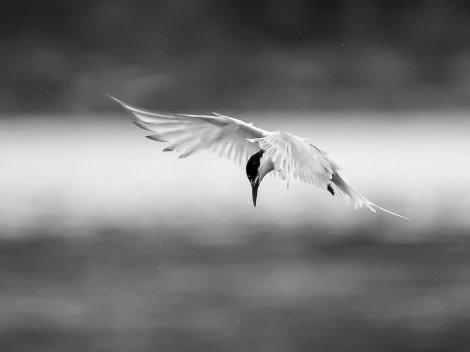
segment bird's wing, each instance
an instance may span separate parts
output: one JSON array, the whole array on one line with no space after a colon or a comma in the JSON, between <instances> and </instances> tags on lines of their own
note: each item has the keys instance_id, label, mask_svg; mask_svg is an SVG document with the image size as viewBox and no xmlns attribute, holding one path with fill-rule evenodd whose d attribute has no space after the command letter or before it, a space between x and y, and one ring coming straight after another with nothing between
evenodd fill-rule
<instances>
[{"instance_id":1,"label":"bird's wing","mask_svg":"<svg viewBox=\"0 0 470 352\"><path fill-rule=\"evenodd\" d=\"M242 121L221 114L205 115L175 114L154 112L130 105L110 96L132 115L136 118L135 125L153 133L146 137L155 141L172 143L163 151L176 151L181 153L179 157L184 158L196 152L207 149L216 151L219 155L238 162L246 162L249 156L261 150L257 145L248 141L249 138L262 138L270 133Z\"/></svg>"},{"instance_id":2,"label":"bird's wing","mask_svg":"<svg viewBox=\"0 0 470 352\"><path fill-rule=\"evenodd\" d=\"M271 158L274 163L274 171L289 183L291 181L296 179L319 187L328 191L334 196L338 196L348 202L356 209L364 206L376 213L376 208L392 215L407 219L406 217L383 208L369 200L352 187L345 177L343 169L329 154L310 144L307 140L288 133L278 131L267 136L249 140L266 151L267 156Z\"/></svg>"},{"instance_id":3,"label":"bird's wing","mask_svg":"<svg viewBox=\"0 0 470 352\"><path fill-rule=\"evenodd\" d=\"M296 179L326 189L330 181L333 174L332 166L320 150L309 143L304 139L288 133L278 131L264 137L249 140L264 150L274 163L274 171L280 175L281 177L289 182Z\"/></svg>"}]
</instances>

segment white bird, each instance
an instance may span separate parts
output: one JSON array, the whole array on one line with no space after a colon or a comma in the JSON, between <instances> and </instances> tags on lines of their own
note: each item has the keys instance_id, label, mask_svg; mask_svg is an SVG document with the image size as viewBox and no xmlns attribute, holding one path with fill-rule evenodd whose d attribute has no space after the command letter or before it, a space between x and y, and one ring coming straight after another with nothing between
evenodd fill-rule
<instances>
[{"instance_id":1,"label":"white bird","mask_svg":"<svg viewBox=\"0 0 470 352\"><path fill-rule=\"evenodd\" d=\"M289 183L296 179L322 188L352 204L356 209L364 206L374 212L379 209L389 214L406 219L406 217L390 211L381 207L367 199L351 186L346 180L342 169L330 155L311 144L307 140L286 132L278 131L272 132L261 129L235 118L215 113L207 115L162 113L151 111L130 105L110 96L116 101L136 119L134 125L153 133L146 138L160 142L172 143L162 151L179 151L181 159L199 151L208 149L216 152L221 156L234 160L240 163L248 159L246 166L246 173L252 188L253 203L256 207L258 188L262 180L268 173L273 172Z\"/></svg>"}]
</instances>

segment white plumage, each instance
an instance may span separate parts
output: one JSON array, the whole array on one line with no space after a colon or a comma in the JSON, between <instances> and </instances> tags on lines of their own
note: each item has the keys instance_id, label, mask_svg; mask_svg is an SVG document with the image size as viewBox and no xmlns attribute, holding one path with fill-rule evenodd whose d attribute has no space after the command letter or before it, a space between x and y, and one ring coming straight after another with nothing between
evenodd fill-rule
<instances>
[{"instance_id":1,"label":"white plumage","mask_svg":"<svg viewBox=\"0 0 470 352\"><path fill-rule=\"evenodd\" d=\"M307 140L288 133L279 131L273 132L266 131L235 118L215 113L210 115L173 114L150 111L130 105L110 96L136 118L135 125L153 133L146 137L155 141L171 143L163 151L175 151L180 153L180 159L202 150L211 150L222 156L240 163L245 163L250 156L263 150L265 155L264 160L269 160L269 168L266 172L272 171L289 183L294 180L299 180L325 189L351 203L354 208L360 208L364 205L374 213L376 208L393 215L406 219L408 218L385 209L368 200L357 191L346 181L342 169L338 164L329 154L310 144ZM265 174L259 178L259 183Z\"/></svg>"},{"instance_id":2,"label":"white plumage","mask_svg":"<svg viewBox=\"0 0 470 352\"><path fill-rule=\"evenodd\" d=\"M269 133L237 119L218 114L208 115L173 114L164 114L151 111L129 105L115 98L111 97L136 118L135 125L153 133L146 138L171 144L163 150L180 152L180 158L186 157L196 152L207 149L214 151L221 156L240 163L246 161L249 156L261 149L255 144L250 142L246 139L266 137Z\"/></svg>"}]
</instances>

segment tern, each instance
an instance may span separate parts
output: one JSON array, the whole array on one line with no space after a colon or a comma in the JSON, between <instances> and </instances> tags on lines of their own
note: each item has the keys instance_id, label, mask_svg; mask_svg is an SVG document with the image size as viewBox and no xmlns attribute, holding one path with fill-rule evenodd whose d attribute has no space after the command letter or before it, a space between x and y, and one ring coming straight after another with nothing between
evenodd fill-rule
<instances>
[{"instance_id":1,"label":"tern","mask_svg":"<svg viewBox=\"0 0 470 352\"><path fill-rule=\"evenodd\" d=\"M356 209L364 206L374 212L378 209L386 213L409 220L404 216L390 211L374 203L366 198L350 185L346 179L342 168L328 153L311 144L308 140L286 132L280 131L271 132L256 127L251 123L246 123L238 119L216 113L208 115L162 113L145 109L127 104L112 96L108 96L117 102L135 118L134 124L139 127L152 133L146 137L154 141L172 143L162 151L175 151L180 153L179 157L184 158L202 150L212 150L222 156L240 163L246 161L246 175L251 185L253 204L256 208L259 185L266 175L271 172L279 176L289 184L292 180L297 180L314 185L329 192L332 196L341 198L348 202Z\"/></svg>"}]
</instances>

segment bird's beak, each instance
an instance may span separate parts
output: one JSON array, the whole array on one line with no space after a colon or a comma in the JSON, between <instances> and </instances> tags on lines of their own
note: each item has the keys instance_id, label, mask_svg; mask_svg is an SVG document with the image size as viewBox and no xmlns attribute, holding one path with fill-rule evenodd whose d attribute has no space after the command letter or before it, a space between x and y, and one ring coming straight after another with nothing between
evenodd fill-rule
<instances>
[{"instance_id":1,"label":"bird's beak","mask_svg":"<svg viewBox=\"0 0 470 352\"><path fill-rule=\"evenodd\" d=\"M257 198L259 183L260 185L259 178L258 176L251 184L252 188L252 192L253 202L254 206L256 207Z\"/></svg>"}]
</instances>

